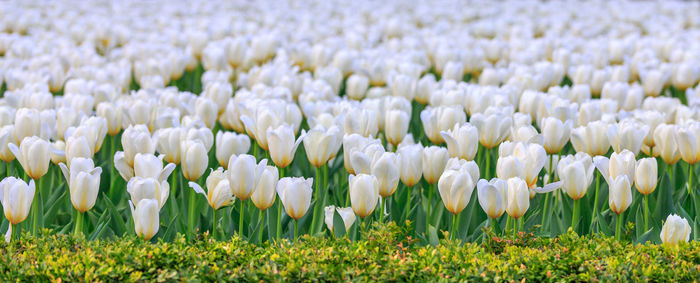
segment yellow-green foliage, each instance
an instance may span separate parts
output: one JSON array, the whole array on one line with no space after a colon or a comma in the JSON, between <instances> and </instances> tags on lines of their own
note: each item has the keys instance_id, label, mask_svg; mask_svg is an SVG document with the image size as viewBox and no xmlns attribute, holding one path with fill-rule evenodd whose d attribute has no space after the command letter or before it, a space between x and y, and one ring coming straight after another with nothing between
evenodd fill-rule
<instances>
[{"instance_id":1,"label":"yellow-green foliage","mask_svg":"<svg viewBox=\"0 0 700 283\"><path fill-rule=\"evenodd\" d=\"M38 238L26 237L10 244L0 244L0 281L127 281L218 280L275 281L285 280L379 281L502 281L506 280L563 281L671 281L691 282L700 279L700 244L696 242L674 246L620 243L611 238L582 237L570 232L554 239L536 238L524 233L515 238L488 238L481 243L458 244L445 240L437 246L422 246L415 244L402 228L391 224L369 230L362 240L353 243L345 239L332 239L304 236L296 243L285 241L260 245L251 244L235 237L228 241L216 241L205 235L191 243L180 237L171 242L146 242L136 237L125 237L112 240L85 241L81 238L63 235L46 235Z\"/></svg>"}]
</instances>

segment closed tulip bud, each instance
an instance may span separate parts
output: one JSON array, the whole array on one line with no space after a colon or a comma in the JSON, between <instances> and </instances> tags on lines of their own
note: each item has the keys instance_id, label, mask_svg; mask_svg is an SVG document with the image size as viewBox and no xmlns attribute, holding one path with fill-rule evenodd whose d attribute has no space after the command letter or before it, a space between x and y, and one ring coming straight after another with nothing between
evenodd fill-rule
<instances>
[{"instance_id":1,"label":"closed tulip bud","mask_svg":"<svg viewBox=\"0 0 700 283\"><path fill-rule=\"evenodd\" d=\"M573 161L573 162L561 164L558 168L558 175L563 182L562 187L565 192L574 200L581 199L585 194L593 179L594 171L595 167L590 163L587 164L583 161Z\"/></svg>"},{"instance_id":2,"label":"closed tulip bud","mask_svg":"<svg viewBox=\"0 0 700 283\"><path fill-rule=\"evenodd\" d=\"M279 180L277 184L277 193L283 206L284 206L286 213L293 219L298 220L306 214L310 206L313 190L312 188L313 184L313 178L291 177L286 177Z\"/></svg>"},{"instance_id":3,"label":"closed tulip bud","mask_svg":"<svg viewBox=\"0 0 700 283\"><path fill-rule=\"evenodd\" d=\"M127 107L125 104L122 110L123 112L123 116L122 118L123 126L127 127L131 127L136 125L140 125L144 126L150 124L152 115L153 114L154 104L149 101L145 101L141 99L132 99ZM122 102L129 102L127 100Z\"/></svg>"},{"instance_id":4,"label":"closed tulip bud","mask_svg":"<svg viewBox=\"0 0 700 283\"><path fill-rule=\"evenodd\" d=\"M9 144L8 147L15 156L28 176L34 180L38 179L47 173L50 160L50 146L47 141L35 136L27 137L22 140L19 147L14 144Z\"/></svg>"},{"instance_id":5,"label":"closed tulip bud","mask_svg":"<svg viewBox=\"0 0 700 283\"><path fill-rule=\"evenodd\" d=\"M158 142L157 139L152 137L148 129L145 125L136 125L134 126L129 126L122 135L121 139L124 155L124 161L131 167L133 167L134 158L137 153L152 154L154 153Z\"/></svg>"},{"instance_id":6,"label":"closed tulip bud","mask_svg":"<svg viewBox=\"0 0 700 283\"><path fill-rule=\"evenodd\" d=\"M658 177L658 167L657 162L655 158L644 158L637 161L635 172L635 186L640 193L644 195L648 195L654 191L657 185Z\"/></svg>"},{"instance_id":7,"label":"closed tulip bud","mask_svg":"<svg viewBox=\"0 0 700 283\"><path fill-rule=\"evenodd\" d=\"M525 178L525 164L519 160L516 156L510 155L505 156L499 156L496 167L496 175L501 179L506 180L514 177Z\"/></svg>"},{"instance_id":8,"label":"closed tulip bud","mask_svg":"<svg viewBox=\"0 0 700 283\"><path fill-rule=\"evenodd\" d=\"M694 121L688 121L685 125L678 127L675 133L678 146L682 159L689 164L693 165L700 161L700 122Z\"/></svg>"},{"instance_id":9,"label":"closed tulip bud","mask_svg":"<svg viewBox=\"0 0 700 283\"><path fill-rule=\"evenodd\" d=\"M629 179L627 175L620 175L613 179L610 179L609 186L609 206L611 210L617 214L621 214L628 208L632 201L631 185Z\"/></svg>"},{"instance_id":10,"label":"closed tulip bud","mask_svg":"<svg viewBox=\"0 0 700 283\"><path fill-rule=\"evenodd\" d=\"M643 91L646 96L658 96L661 92L663 88L665 83L669 78L668 74L665 74L659 70L651 70L641 75Z\"/></svg>"},{"instance_id":11,"label":"closed tulip bud","mask_svg":"<svg viewBox=\"0 0 700 283\"><path fill-rule=\"evenodd\" d=\"M495 178L490 181L482 179L477 182L477 193L480 206L489 217L493 219L499 218L505 212L507 203L507 181Z\"/></svg>"},{"instance_id":12,"label":"closed tulip bud","mask_svg":"<svg viewBox=\"0 0 700 283\"><path fill-rule=\"evenodd\" d=\"M104 102L97 105L96 112L97 116L105 118L107 125L107 131L110 136L113 136L117 134L121 131L123 122L122 121L122 111L115 104L111 103Z\"/></svg>"},{"instance_id":13,"label":"closed tulip bud","mask_svg":"<svg viewBox=\"0 0 700 283\"><path fill-rule=\"evenodd\" d=\"M464 123L460 127L457 123L452 130L444 131L440 133L446 143L450 157L458 157L467 160L473 160L478 150L479 136L477 128L468 123Z\"/></svg>"},{"instance_id":14,"label":"closed tulip bud","mask_svg":"<svg viewBox=\"0 0 700 283\"><path fill-rule=\"evenodd\" d=\"M275 164L276 165L281 168L287 167L293 160L297 149L299 145L305 137L305 131L295 141L295 136L294 129L289 124L283 124L276 128L268 128L267 133L268 146L270 157Z\"/></svg>"},{"instance_id":15,"label":"closed tulip bud","mask_svg":"<svg viewBox=\"0 0 700 283\"><path fill-rule=\"evenodd\" d=\"M372 175L362 174L357 175L349 175L349 191L350 199L353 210L357 216L364 218L370 215L374 210L377 205L379 197L379 183L376 177Z\"/></svg>"},{"instance_id":16,"label":"closed tulip bud","mask_svg":"<svg viewBox=\"0 0 700 283\"><path fill-rule=\"evenodd\" d=\"M213 170L206 179L207 193L195 182L189 182L190 187L196 192L205 196L210 206L215 210L231 204L234 200L233 193L228 180L222 168L218 168L217 170Z\"/></svg>"},{"instance_id":17,"label":"closed tulip bud","mask_svg":"<svg viewBox=\"0 0 700 283\"><path fill-rule=\"evenodd\" d=\"M8 163L14 160L16 158L12 152L9 147L9 144L13 144L17 142L15 140L14 129L14 125L7 125L0 128L0 160L4 161L4 162Z\"/></svg>"},{"instance_id":18,"label":"closed tulip bud","mask_svg":"<svg viewBox=\"0 0 700 283\"><path fill-rule=\"evenodd\" d=\"M41 123L42 121L40 113L37 109L23 108L19 108L15 113L14 130L15 128L14 139L21 142L25 137L37 136L41 136Z\"/></svg>"},{"instance_id":19,"label":"closed tulip bud","mask_svg":"<svg viewBox=\"0 0 700 283\"><path fill-rule=\"evenodd\" d=\"M359 74L354 74L347 78L346 85L346 93L349 98L355 100L361 100L364 98L368 88L369 88L369 78L363 75Z\"/></svg>"},{"instance_id":20,"label":"closed tulip bud","mask_svg":"<svg viewBox=\"0 0 700 283\"><path fill-rule=\"evenodd\" d=\"M57 132L57 136L61 139L64 139L66 131L69 127L73 127L78 125L81 119L85 114L81 111L79 111L73 108L67 107L61 107L56 110L56 118L57 124L56 128Z\"/></svg>"},{"instance_id":21,"label":"closed tulip bud","mask_svg":"<svg viewBox=\"0 0 700 283\"><path fill-rule=\"evenodd\" d=\"M517 177L507 179L507 201L506 210L509 215L514 218L517 219L521 217L525 214L529 207L530 203L530 195L527 184L524 180Z\"/></svg>"},{"instance_id":22,"label":"closed tulip bud","mask_svg":"<svg viewBox=\"0 0 700 283\"><path fill-rule=\"evenodd\" d=\"M265 210L273 205L275 200L276 192L276 188L278 183L279 177L278 169L273 166L266 166L254 191L251 197L251 199L256 207L261 210Z\"/></svg>"},{"instance_id":23,"label":"closed tulip bud","mask_svg":"<svg viewBox=\"0 0 700 283\"><path fill-rule=\"evenodd\" d=\"M401 110L391 110L386 112L385 129L385 134L387 141L394 146L397 146L403 139L406 135L408 131L410 120L410 114Z\"/></svg>"},{"instance_id":24,"label":"closed tulip bud","mask_svg":"<svg viewBox=\"0 0 700 283\"><path fill-rule=\"evenodd\" d=\"M571 141L572 145L577 152L585 152L592 156L600 156L606 154L610 147L610 143L607 134L607 123L600 121L589 122L586 126L577 127L573 130L571 136Z\"/></svg>"},{"instance_id":25,"label":"closed tulip bud","mask_svg":"<svg viewBox=\"0 0 700 283\"><path fill-rule=\"evenodd\" d=\"M342 208L331 205L324 208L325 212L325 222L328 229L332 232L334 231L334 215L336 210L341 217L346 231L348 231L355 221L356 217L351 207Z\"/></svg>"},{"instance_id":26,"label":"closed tulip bud","mask_svg":"<svg viewBox=\"0 0 700 283\"><path fill-rule=\"evenodd\" d=\"M691 228L687 220L675 214L670 214L667 218L661 230L660 235L661 240L664 244L673 245L683 242L688 242L691 232Z\"/></svg>"},{"instance_id":27,"label":"closed tulip bud","mask_svg":"<svg viewBox=\"0 0 700 283\"><path fill-rule=\"evenodd\" d=\"M335 156L343 143L342 132L339 127L333 126L327 129L321 125L317 125L308 132L302 131L303 142L307 157L312 166L318 168L322 166Z\"/></svg>"},{"instance_id":28,"label":"closed tulip bud","mask_svg":"<svg viewBox=\"0 0 700 283\"><path fill-rule=\"evenodd\" d=\"M625 120L616 125L615 123L608 126L607 133L608 138L615 152L620 152L624 149L631 151L636 156L639 152L644 139L649 131L649 126L639 123L633 122L629 120Z\"/></svg>"},{"instance_id":29,"label":"closed tulip bud","mask_svg":"<svg viewBox=\"0 0 700 283\"><path fill-rule=\"evenodd\" d=\"M700 76L700 71L695 63L688 62L684 62L675 66L671 79L672 85L677 89L681 90L685 90L693 86Z\"/></svg>"},{"instance_id":30,"label":"closed tulip bud","mask_svg":"<svg viewBox=\"0 0 700 283\"><path fill-rule=\"evenodd\" d=\"M0 183L0 201L3 207L5 216L12 225L16 225L25 220L29 213L35 193L35 185L34 180L30 180L28 184L20 179L13 177L5 177Z\"/></svg>"},{"instance_id":31,"label":"closed tulip bud","mask_svg":"<svg viewBox=\"0 0 700 283\"><path fill-rule=\"evenodd\" d=\"M213 100L202 96L196 99L194 107L195 113L205 124L207 128L212 129L215 123L218 116L218 107Z\"/></svg>"},{"instance_id":32,"label":"closed tulip bud","mask_svg":"<svg viewBox=\"0 0 700 283\"><path fill-rule=\"evenodd\" d=\"M227 83L217 82L212 82L214 83L207 84L204 89L202 95L208 98L215 103L218 109L217 115L222 113L225 109L228 101L233 95L233 89L231 84Z\"/></svg>"},{"instance_id":33,"label":"closed tulip bud","mask_svg":"<svg viewBox=\"0 0 700 283\"><path fill-rule=\"evenodd\" d=\"M512 124L512 118L503 116L498 114L491 114L487 116L480 113L472 115L470 122L473 125L478 129L479 139L482 145L483 146L488 149L498 146L501 142L507 138Z\"/></svg>"},{"instance_id":34,"label":"closed tulip bud","mask_svg":"<svg viewBox=\"0 0 700 283\"><path fill-rule=\"evenodd\" d=\"M153 199L143 199L134 206L133 202L129 201L130 206L134 222L135 233L145 240L150 240L159 231L159 205L157 200Z\"/></svg>"},{"instance_id":35,"label":"closed tulip bud","mask_svg":"<svg viewBox=\"0 0 700 283\"><path fill-rule=\"evenodd\" d=\"M238 155L247 153L249 151L251 144L250 138L243 134L238 134L234 132L229 132L219 131L216 136L216 151L215 153L217 160L222 167L228 168L228 161L232 155Z\"/></svg>"},{"instance_id":36,"label":"closed tulip bud","mask_svg":"<svg viewBox=\"0 0 700 283\"><path fill-rule=\"evenodd\" d=\"M164 155L164 160L169 163L180 164L181 159L180 154L180 146L182 138L186 135L186 129L182 128L165 128L163 129L159 129L154 136L154 138L157 142L157 151Z\"/></svg>"},{"instance_id":37,"label":"closed tulip bud","mask_svg":"<svg viewBox=\"0 0 700 283\"><path fill-rule=\"evenodd\" d=\"M412 187L418 183L422 177L423 147L417 144L398 147L397 153L399 156L400 179L403 184L408 187Z\"/></svg>"},{"instance_id":38,"label":"closed tulip bud","mask_svg":"<svg viewBox=\"0 0 700 283\"><path fill-rule=\"evenodd\" d=\"M259 106L253 117L249 117L248 115L242 115L240 118L244 125L247 132L257 143L263 150L268 150L267 135L267 129L272 127L274 128L282 123L282 118L278 117L280 113L274 113L273 109L269 109Z\"/></svg>"},{"instance_id":39,"label":"closed tulip bud","mask_svg":"<svg viewBox=\"0 0 700 283\"><path fill-rule=\"evenodd\" d=\"M435 146L431 146L423 149L423 158L422 162L423 168L423 175L426 181L430 184L434 184L438 181L440 177L443 172L449 158L448 152L446 148Z\"/></svg>"},{"instance_id":40,"label":"closed tulip bud","mask_svg":"<svg viewBox=\"0 0 700 283\"><path fill-rule=\"evenodd\" d=\"M542 119L541 126L542 124L542 133L544 142L543 146L548 154L555 154L561 151L561 150L566 144L569 140L571 136L571 131L573 126L573 122L570 119L565 122L553 117L549 117Z\"/></svg>"},{"instance_id":41,"label":"closed tulip bud","mask_svg":"<svg viewBox=\"0 0 700 283\"><path fill-rule=\"evenodd\" d=\"M438 189L442 200L447 210L456 215L462 211L469 202L472 193L475 185L474 182L466 168L461 168L456 170L450 169L445 171L441 176L438 182Z\"/></svg>"},{"instance_id":42,"label":"closed tulip bud","mask_svg":"<svg viewBox=\"0 0 700 283\"><path fill-rule=\"evenodd\" d=\"M99 192L100 180L100 175L103 170L99 167L95 167L92 159L84 158L74 158L72 161L72 167L69 169L64 163L60 163L59 165L67 181L70 192L70 197L73 205L76 210L81 213L86 212L91 209L94 205Z\"/></svg>"},{"instance_id":43,"label":"closed tulip bud","mask_svg":"<svg viewBox=\"0 0 700 283\"><path fill-rule=\"evenodd\" d=\"M143 154L139 153L135 155L134 166L134 175L136 176L148 178L153 178L157 179L161 182L166 180L175 168L175 164L169 162L164 168L163 163L163 155L157 157L152 154Z\"/></svg>"},{"instance_id":44,"label":"closed tulip bud","mask_svg":"<svg viewBox=\"0 0 700 283\"><path fill-rule=\"evenodd\" d=\"M374 139L365 137L359 134L345 134L342 139L343 153L344 165L347 172L351 174L355 174L355 171L352 165L352 157L355 151L361 151L370 143L378 142L379 141Z\"/></svg>"},{"instance_id":45,"label":"closed tulip bud","mask_svg":"<svg viewBox=\"0 0 700 283\"><path fill-rule=\"evenodd\" d=\"M461 107L451 106L441 106L439 107L426 107L426 109L422 111L420 115L426 135L432 143L437 144L443 143L445 141L439 132L449 130L457 124L464 124L466 121L466 115Z\"/></svg>"},{"instance_id":46,"label":"closed tulip bud","mask_svg":"<svg viewBox=\"0 0 700 283\"><path fill-rule=\"evenodd\" d=\"M379 194L384 198L393 194L397 188L400 176L400 172L401 156L390 152L384 152L372 165L371 174L377 178L379 185Z\"/></svg>"},{"instance_id":47,"label":"closed tulip bud","mask_svg":"<svg viewBox=\"0 0 700 283\"><path fill-rule=\"evenodd\" d=\"M379 113L373 109L353 108L348 111L343 126L344 133L349 134L356 133L366 137L375 137L379 129L379 122L378 117Z\"/></svg>"},{"instance_id":48,"label":"closed tulip bud","mask_svg":"<svg viewBox=\"0 0 700 283\"><path fill-rule=\"evenodd\" d=\"M79 134L83 134L89 136L92 143L93 154L95 154L100 150L105 138L107 134L107 123L105 119L101 117L94 117L94 116L83 120L81 126L77 127L73 134L74 135Z\"/></svg>"},{"instance_id":49,"label":"closed tulip bud","mask_svg":"<svg viewBox=\"0 0 700 283\"><path fill-rule=\"evenodd\" d=\"M207 151L202 143L190 140L182 140L180 147L181 167L183 175L188 181L196 181L203 175L208 165L208 156Z\"/></svg>"},{"instance_id":50,"label":"closed tulip bud","mask_svg":"<svg viewBox=\"0 0 700 283\"><path fill-rule=\"evenodd\" d=\"M267 160L263 159L258 164L254 156L246 154L242 154L240 155L232 155L229 161L229 168L227 177L232 188L234 195L242 201L244 201L251 197L261 178L266 168Z\"/></svg>"},{"instance_id":51,"label":"closed tulip bud","mask_svg":"<svg viewBox=\"0 0 700 283\"><path fill-rule=\"evenodd\" d=\"M159 210L164 205L168 198L170 189L167 181L160 181L154 178L146 178L137 176L130 179L127 183L127 191L130 195L131 201L137 205L142 199L153 199L157 200Z\"/></svg>"},{"instance_id":52,"label":"closed tulip bud","mask_svg":"<svg viewBox=\"0 0 700 283\"><path fill-rule=\"evenodd\" d=\"M678 137L676 133L678 130L676 125L661 124L656 127L654 134L654 142L657 144L654 148L654 154L660 156L666 164L670 165L676 163L681 157L678 144L676 137Z\"/></svg>"}]
</instances>

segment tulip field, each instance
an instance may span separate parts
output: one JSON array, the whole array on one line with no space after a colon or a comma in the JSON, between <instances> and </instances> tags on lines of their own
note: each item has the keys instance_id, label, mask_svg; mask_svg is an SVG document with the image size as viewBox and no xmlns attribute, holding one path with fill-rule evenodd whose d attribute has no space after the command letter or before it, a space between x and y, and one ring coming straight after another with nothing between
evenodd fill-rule
<instances>
[{"instance_id":1,"label":"tulip field","mask_svg":"<svg viewBox=\"0 0 700 283\"><path fill-rule=\"evenodd\" d=\"M368 281L505 280L568 281L611 280L692 281L700 278L700 184L700 16L700 2L654 1L625 2L453 1L426 2L396 1L60 1L3 1L0 5L0 195L3 210L0 279L49 281L232 280L260 281L309 280ZM391 274L367 266L334 262L335 251L397 269ZM125 257L146 257L128 248L173 250L139 266ZM510 257L536 257L538 264L557 264L561 255L564 271L550 268L516 271L533 265ZM610 261L582 263L562 253L575 249L586 259L603 258ZM108 263L92 262L92 250L111 250ZM649 253L657 261L646 268L639 264ZM476 269L471 257L491 267ZM107 263L109 271L87 272ZM42 269L24 269L42 260ZM232 271L247 265L257 271ZM372 249L376 258L357 252ZM64 253L63 261L52 257L51 253ZM305 254L305 259L289 258L289 254ZM84 269L70 266L76 259Z\"/></svg>"}]
</instances>

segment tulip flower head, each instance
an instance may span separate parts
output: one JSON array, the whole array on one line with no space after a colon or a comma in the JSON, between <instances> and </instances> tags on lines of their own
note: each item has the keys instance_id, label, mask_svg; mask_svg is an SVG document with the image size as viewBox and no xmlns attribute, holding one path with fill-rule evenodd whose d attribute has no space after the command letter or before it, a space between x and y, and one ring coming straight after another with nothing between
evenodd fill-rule
<instances>
[{"instance_id":1,"label":"tulip flower head","mask_svg":"<svg viewBox=\"0 0 700 283\"><path fill-rule=\"evenodd\" d=\"M146 240L150 240L159 231L159 205L157 200L153 199L141 199L134 207L134 204L130 199L129 204L134 221L135 233Z\"/></svg>"},{"instance_id":2,"label":"tulip flower head","mask_svg":"<svg viewBox=\"0 0 700 283\"><path fill-rule=\"evenodd\" d=\"M322 166L335 156L343 143L342 132L337 126L333 126L327 129L321 125L317 125L308 132L302 131L301 139L302 137L307 157L312 166L317 168Z\"/></svg>"},{"instance_id":3,"label":"tulip flower head","mask_svg":"<svg viewBox=\"0 0 700 283\"><path fill-rule=\"evenodd\" d=\"M216 151L215 153L217 160L222 167L228 168L228 162L231 156L234 155L244 154L248 152L251 146L251 142L249 137L243 134L238 134L234 132L229 132L219 131L216 136Z\"/></svg>"},{"instance_id":4,"label":"tulip flower head","mask_svg":"<svg viewBox=\"0 0 700 283\"><path fill-rule=\"evenodd\" d=\"M136 177L131 178L127 184L127 192L130 194L131 200L129 200L137 205L142 199L153 199L157 201L159 209L163 207L168 198L170 191L169 185L166 180L160 181L154 178Z\"/></svg>"},{"instance_id":5,"label":"tulip flower head","mask_svg":"<svg viewBox=\"0 0 700 283\"><path fill-rule=\"evenodd\" d=\"M397 149L397 154L401 157L399 158L400 164L400 178L402 183L408 187L412 187L418 183L422 176L423 164L422 166L423 158L423 147L419 144L415 144L411 145L401 146Z\"/></svg>"},{"instance_id":6,"label":"tulip flower head","mask_svg":"<svg viewBox=\"0 0 700 283\"><path fill-rule=\"evenodd\" d=\"M377 205L379 197L379 182L375 176L366 174L361 174L357 175L349 175L349 191L351 206L356 215L364 219L372 213Z\"/></svg>"},{"instance_id":7,"label":"tulip flower head","mask_svg":"<svg viewBox=\"0 0 700 283\"><path fill-rule=\"evenodd\" d=\"M232 204L235 199L228 180L225 175L223 168L219 168L216 170L212 170L206 180L207 191L205 192L196 182L189 182L189 186L196 192L205 196L212 209L217 210L228 205Z\"/></svg>"},{"instance_id":8,"label":"tulip flower head","mask_svg":"<svg viewBox=\"0 0 700 283\"><path fill-rule=\"evenodd\" d=\"M430 184L435 184L439 179L447 163L449 156L447 149L442 147L434 146L430 146L423 149L423 175L426 181Z\"/></svg>"},{"instance_id":9,"label":"tulip flower head","mask_svg":"<svg viewBox=\"0 0 700 283\"><path fill-rule=\"evenodd\" d=\"M261 176L259 181L251 197L254 204L257 208L261 210L265 210L273 205L275 200L276 193L276 189L279 179L279 173L277 167L267 165L265 169Z\"/></svg>"},{"instance_id":10,"label":"tulip flower head","mask_svg":"<svg viewBox=\"0 0 700 283\"><path fill-rule=\"evenodd\" d=\"M50 160L50 144L45 140L35 136L24 138L18 147L14 144L9 144L8 146L10 150L15 156L28 176L34 180L38 179L47 173Z\"/></svg>"},{"instance_id":11,"label":"tulip flower head","mask_svg":"<svg viewBox=\"0 0 700 283\"><path fill-rule=\"evenodd\" d=\"M653 192L656 188L658 180L658 169L657 160L654 158L644 158L637 161L636 166L635 172L634 176L635 186L640 193L644 195L648 195Z\"/></svg>"},{"instance_id":12,"label":"tulip flower head","mask_svg":"<svg viewBox=\"0 0 700 283\"><path fill-rule=\"evenodd\" d=\"M0 183L0 202L3 207L5 216L12 225L16 225L25 220L29 213L36 190L34 180L31 180L27 183L15 177L5 177Z\"/></svg>"},{"instance_id":13,"label":"tulip flower head","mask_svg":"<svg viewBox=\"0 0 700 283\"><path fill-rule=\"evenodd\" d=\"M293 127L287 124L283 124L276 128L268 128L267 133L268 146L271 160L279 167L283 168L287 167L293 161L295 153L299 145L304 139L307 133L303 132L295 142L295 135Z\"/></svg>"},{"instance_id":14,"label":"tulip flower head","mask_svg":"<svg viewBox=\"0 0 700 283\"><path fill-rule=\"evenodd\" d=\"M70 169L63 163L58 164L60 167L68 184L72 203L78 212L83 213L91 209L95 204L99 192L100 180L100 175L103 170L99 167L95 167L92 159L84 158L74 158Z\"/></svg>"},{"instance_id":15,"label":"tulip flower head","mask_svg":"<svg viewBox=\"0 0 700 283\"><path fill-rule=\"evenodd\" d=\"M313 190L312 188L313 184L313 178L291 177L284 177L286 178L281 178L277 184L277 193L283 206L284 206L286 213L293 219L297 220L304 216L308 210L310 206Z\"/></svg>"},{"instance_id":16,"label":"tulip flower head","mask_svg":"<svg viewBox=\"0 0 700 283\"><path fill-rule=\"evenodd\" d=\"M343 221L346 232L351 228L356 219L355 213L353 211L351 207L342 208L331 205L324 208L325 214L325 223L328 229L332 232L334 231L334 215L336 210L341 217Z\"/></svg>"},{"instance_id":17,"label":"tulip flower head","mask_svg":"<svg viewBox=\"0 0 700 283\"><path fill-rule=\"evenodd\" d=\"M256 158L251 155L244 154L240 155L232 155L229 161L229 169L227 172L227 177L231 186L233 193L239 200L244 201L251 197L259 182L266 168L267 163L266 159L261 160L260 163L256 163Z\"/></svg>"},{"instance_id":18,"label":"tulip flower head","mask_svg":"<svg viewBox=\"0 0 700 283\"><path fill-rule=\"evenodd\" d=\"M444 131L440 133L446 143L450 157L458 157L467 160L473 160L477 153L479 141L479 136L477 128L467 123L460 126L457 123L452 130Z\"/></svg>"},{"instance_id":19,"label":"tulip flower head","mask_svg":"<svg viewBox=\"0 0 700 283\"><path fill-rule=\"evenodd\" d=\"M476 185L466 168L461 168L457 169L448 169L442 174L438 182L438 189L442 200L447 210L456 215L462 211L466 206L468 204L475 186Z\"/></svg>"},{"instance_id":20,"label":"tulip flower head","mask_svg":"<svg viewBox=\"0 0 700 283\"><path fill-rule=\"evenodd\" d=\"M527 184L523 179L516 177L507 180L507 195L506 202L507 200L506 209L507 213L512 217L516 219L520 218L525 214L529 207L530 203L530 195Z\"/></svg>"},{"instance_id":21,"label":"tulip flower head","mask_svg":"<svg viewBox=\"0 0 700 283\"><path fill-rule=\"evenodd\" d=\"M499 218L505 212L507 203L507 182L501 179L494 178L489 181L482 179L477 182L477 194L480 206L489 217L493 219Z\"/></svg>"},{"instance_id":22,"label":"tulip flower head","mask_svg":"<svg viewBox=\"0 0 700 283\"><path fill-rule=\"evenodd\" d=\"M660 237L663 243L669 245L674 245L683 242L688 242L691 232L691 228L687 220L675 214L670 214L667 218L663 225L660 233Z\"/></svg>"},{"instance_id":23,"label":"tulip flower head","mask_svg":"<svg viewBox=\"0 0 700 283\"><path fill-rule=\"evenodd\" d=\"M387 197L393 194L397 188L400 176L400 172L401 156L395 153L385 152L372 164L371 172L377 179L379 183L379 194L383 197Z\"/></svg>"}]
</instances>

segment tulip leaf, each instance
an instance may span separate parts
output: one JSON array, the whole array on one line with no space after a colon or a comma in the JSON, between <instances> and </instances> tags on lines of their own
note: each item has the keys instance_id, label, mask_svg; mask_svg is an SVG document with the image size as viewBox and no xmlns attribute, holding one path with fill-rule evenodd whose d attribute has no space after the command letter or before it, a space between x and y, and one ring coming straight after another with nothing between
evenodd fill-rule
<instances>
[{"instance_id":1,"label":"tulip leaf","mask_svg":"<svg viewBox=\"0 0 700 283\"><path fill-rule=\"evenodd\" d=\"M437 235L437 230L434 226L430 225L428 225L428 238L429 244L433 246L437 246L439 244L438 233Z\"/></svg>"},{"instance_id":2,"label":"tulip leaf","mask_svg":"<svg viewBox=\"0 0 700 283\"><path fill-rule=\"evenodd\" d=\"M637 238L634 243L637 244L643 244L650 240L652 235L654 234L654 228L650 228L650 229L639 236Z\"/></svg>"},{"instance_id":3,"label":"tulip leaf","mask_svg":"<svg viewBox=\"0 0 700 283\"><path fill-rule=\"evenodd\" d=\"M659 219L664 219L675 210L673 202L673 188L670 184L668 174L664 174L657 189L659 191L657 200L652 219L661 220Z\"/></svg>"},{"instance_id":4,"label":"tulip leaf","mask_svg":"<svg viewBox=\"0 0 700 283\"><path fill-rule=\"evenodd\" d=\"M605 218L605 217L602 212L600 213L599 213L597 217L597 221L598 229L605 235L609 236L613 235L613 228L611 228L612 223L608 223Z\"/></svg>"},{"instance_id":5,"label":"tulip leaf","mask_svg":"<svg viewBox=\"0 0 700 283\"><path fill-rule=\"evenodd\" d=\"M93 233L89 236L89 240L94 240L102 237L106 229L105 229L111 220L109 214L107 210L105 210L100 217L97 222L98 224Z\"/></svg>"},{"instance_id":6,"label":"tulip leaf","mask_svg":"<svg viewBox=\"0 0 700 283\"><path fill-rule=\"evenodd\" d=\"M127 230L128 228L125 223L124 220L114 205L109 198L105 193L102 193L102 198L107 207L106 210L108 210L111 212L112 216L111 218L113 219L116 226L115 234L119 235L123 235Z\"/></svg>"},{"instance_id":7,"label":"tulip leaf","mask_svg":"<svg viewBox=\"0 0 700 283\"><path fill-rule=\"evenodd\" d=\"M333 232L337 238L339 238L343 237L346 233L345 225L343 220L337 210L335 212L334 210L333 221Z\"/></svg>"},{"instance_id":8,"label":"tulip leaf","mask_svg":"<svg viewBox=\"0 0 700 283\"><path fill-rule=\"evenodd\" d=\"M636 210L635 217L635 229L636 237L638 238L642 236L642 234L647 233L644 230L644 216L643 205L638 205ZM630 212L632 211L631 209Z\"/></svg>"}]
</instances>

